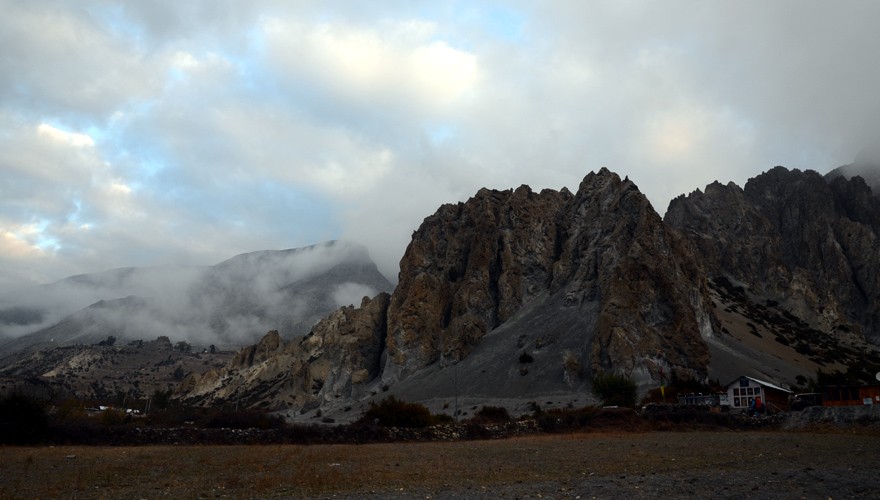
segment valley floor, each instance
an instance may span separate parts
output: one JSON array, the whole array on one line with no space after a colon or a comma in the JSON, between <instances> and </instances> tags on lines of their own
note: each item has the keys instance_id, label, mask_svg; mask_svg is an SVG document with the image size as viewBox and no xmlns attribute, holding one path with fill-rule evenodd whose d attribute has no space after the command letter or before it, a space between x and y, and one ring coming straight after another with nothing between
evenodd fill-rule
<instances>
[{"instance_id":1,"label":"valley floor","mask_svg":"<svg viewBox=\"0 0 880 500\"><path fill-rule=\"evenodd\" d=\"M106 447L0 447L0 498L265 498L269 497L476 498L653 498L661 496L700 498L866 498L880 495L880 435L839 432L715 432L588 433L533 436L501 440L350 445L180 446Z\"/></svg>"}]
</instances>

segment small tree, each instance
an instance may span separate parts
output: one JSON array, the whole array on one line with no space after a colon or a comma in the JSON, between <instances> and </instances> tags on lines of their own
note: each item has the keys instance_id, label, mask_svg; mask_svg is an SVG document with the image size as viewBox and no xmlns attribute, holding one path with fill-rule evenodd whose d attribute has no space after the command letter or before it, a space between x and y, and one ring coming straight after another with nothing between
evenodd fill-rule
<instances>
[{"instance_id":1,"label":"small tree","mask_svg":"<svg viewBox=\"0 0 880 500\"><path fill-rule=\"evenodd\" d=\"M415 403L410 403L399 400L393 396L389 396L379 403L371 402L370 407L359 420L363 423L375 423L380 426L385 427L399 427L420 428L429 426L434 423L433 417L428 409L422 405Z\"/></svg>"},{"instance_id":2,"label":"small tree","mask_svg":"<svg viewBox=\"0 0 880 500\"><path fill-rule=\"evenodd\" d=\"M593 378L593 393L602 400L604 406L616 406L635 407L637 399L637 387L634 381L625 376L614 374L600 374Z\"/></svg>"},{"instance_id":3,"label":"small tree","mask_svg":"<svg viewBox=\"0 0 880 500\"><path fill-rule=\"evenodd\" d=\"M151 398L152 403L151 404L152 407L158 409L166 409L170 406L172 393L170 389L163 391L158 389L154 391L154 392Z\"/></svg>"}]
</instances>

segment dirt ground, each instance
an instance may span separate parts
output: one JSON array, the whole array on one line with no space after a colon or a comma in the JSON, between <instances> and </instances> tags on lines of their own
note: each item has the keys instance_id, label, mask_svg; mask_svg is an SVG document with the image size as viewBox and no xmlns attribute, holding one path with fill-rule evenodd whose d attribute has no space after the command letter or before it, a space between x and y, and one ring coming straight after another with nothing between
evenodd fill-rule
<instances>
[{"instance_id":1,"label":"dirt ground","mask_svg":"<svg viewBox=\"0 0 880 500\"><path fill-rule=\"evenodd\" d=\"M880 494L880 436L848 433L719 431L715 432L591 433L521 437L504 440L350 445L180 446L106 447L0 447L0 498L363 498L654 498L662 496L690 498L877 498Z\"/></svg>"}]
</instances>

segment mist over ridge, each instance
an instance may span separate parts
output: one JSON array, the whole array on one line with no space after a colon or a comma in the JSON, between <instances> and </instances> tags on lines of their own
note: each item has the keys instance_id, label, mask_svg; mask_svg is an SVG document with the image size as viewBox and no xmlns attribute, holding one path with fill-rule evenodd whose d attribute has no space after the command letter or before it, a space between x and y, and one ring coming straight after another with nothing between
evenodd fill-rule
<instances>
[{"instance_id":1,"label":"mist over ridge","mask_svg":"<svg viewBox=\"0 0 880 500\"><path fill-rule=\"evenodd\" d=\"M0 334L15 341L0 346L0 350L16 349L26 344L43 343L94 343L112 335L121 340L153 339L161 335L199 345L239 345L250 342L267 331L278 330L286 337L304 334L322 316L341 306L359 303L362 297L390 290L393 286L378 272L365 247L349 242L331 241L297 249L259 251L238 255L213 266L179 267L125 268L74 276L7 295L0 300Z\"/></svg>"}]
</instances>

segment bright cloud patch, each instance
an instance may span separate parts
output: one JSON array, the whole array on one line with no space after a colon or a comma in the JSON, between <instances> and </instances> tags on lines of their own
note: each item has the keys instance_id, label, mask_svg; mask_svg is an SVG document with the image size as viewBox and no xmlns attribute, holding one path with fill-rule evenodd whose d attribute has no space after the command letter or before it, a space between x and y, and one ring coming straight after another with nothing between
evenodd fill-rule
<instances>
[{"instance_id":1,"label":"bright cloud patch","mask_svg":"<svg viewBox=\"0 0 880 500\"><path fill-rule=\"evenodd\" d=\"M42 136L58 142L63 143L76 147L89 147L94 146L94 142L91 137L85 134L67 132L44 123L38 126L37 129L38 133Z\"/></svg>"},{"instance_id":2,"label":"bright cloud patch","mask_svg":"<svg viewBox=\"0 0 880 500\"><path fill-rule=\"evenodd\" d=\"M373 188L392 168L393 154L389 149L380 149L376 151L363 151L360 158L350 157L345 158L346 162L342 163L336 160L329 160L320 164L306 167L305 172L308 178L327 192L340 196L356 194L362 194Z\"/></svg>"},{"instance_id":3,"label":"bright cloud patch","mask_svg":"<svg viewBox=\"0 0 880 500\"><path fill-rule=\"evenodd\" d=\"M17 259L31 258L40 256L43 252L38 246L32 243L39 235L39 227L35 224L27 225L0 231L0 254L8 258Z\"/></svg>"},{"instance_id":4,"label":"bright cloud patch","mask_svg":"<svg viewBox=\"0 0 880 500\"><path fill-rule=\"evenodd\" d=\"M476 56L452 47L443 41L433 39L438 28L430 23L411 22L390 23L381 30L342 25L325 24L313 26L275 19L265 23L263 29L269 50L270 62L291 78L306 76L319 79L354 100L373 99L407 99L418 101L421 106L433 107L446 104L461 96L479 80L479 69Z\"/></svg>"}]
</instances>

